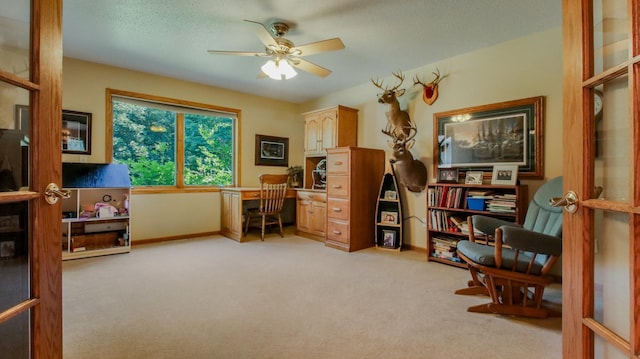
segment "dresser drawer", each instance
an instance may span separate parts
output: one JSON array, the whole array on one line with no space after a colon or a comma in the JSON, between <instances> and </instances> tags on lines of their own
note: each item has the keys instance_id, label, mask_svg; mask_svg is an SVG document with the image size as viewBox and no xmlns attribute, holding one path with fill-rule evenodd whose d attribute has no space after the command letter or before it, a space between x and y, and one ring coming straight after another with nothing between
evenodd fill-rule
<instances>
[{"instance_id":1,"label":"dresser drawer","mask_svg":"<svg viewBox=\"0 0 640 359\"><path fill-rule=\"evenodd\" d=\"M345 199L330 198L327 202L327 217L332 218L339 219L347 221L349 220L349 201Z\"/></svg>"},{"instance_id":2,"label":"dresser drawer","mask_svg":"<svg viewBox=\"0 0 640 359\"><path fill-rule=\"evenodd\" d=\"M348 233L349 227L348 223L343 222L330 219L327 222L327 230L326 235L327 239L338 242L348 244L349 240Z\"/></svg>"},{"instance_id":3,"label":"dresser drawer","mask_svg":"<svg viewBox=\"0 0 640 359\"><path fill-rule=\"evenodd\" d=\"M349 152L340 152L338 153L331 153L328 157L327 155L326 171L328 175L339 174L343 174L345 175L349 173Z\"/></svg>"},{"instance_id":4,"label":"dresser drawer","mask_svg":"<svg viewBox=\"0 0 640 359\"><path fill-rule=\"evenodd\" d=\"M326 197L327 197L325 192L299 191L301 190L297 191L297 198L301 200L307 200L317 202L325 203L326 201Z\"/></svg>"},{"instance_id":5,"label":"dresser drawer","mask_svg":"<svg viewBox=\"0 0 640 359\"><path fill-rule=\"evenodd\" d=\"M241 192L242 200L249 200L256 199L260 199L260 190L258 189L254 191L243 191Z\"/></svg>"},{"instance_id":6,"label":"dresser drawer","mask_svg":"<svg viewBox=\"0 0 640 359\"><path fill-rule=\"evenodd\" d=\"M347 197L349 194L349 176L333 176L327 175L327 197Z\"/></svg>"}]
</instances>

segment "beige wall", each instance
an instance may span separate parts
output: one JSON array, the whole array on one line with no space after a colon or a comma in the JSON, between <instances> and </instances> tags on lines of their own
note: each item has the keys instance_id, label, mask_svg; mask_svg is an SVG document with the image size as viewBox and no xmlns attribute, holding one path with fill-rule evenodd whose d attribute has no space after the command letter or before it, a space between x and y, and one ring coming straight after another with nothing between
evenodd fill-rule
<instances>
[{"instance_id":1,"label":"beige wall","mask_svg":"<svg viewBox=\"0 0 640 359\"><path fill-rule=\"evenodd\" d=\"M289 103L174 79L87 62L65 57L63 77L63 109L92 113L92 155L63 155L63 162L83 162L102 163L110 161L105 156L105 89L110 88L233 108L241 110L240 131L240 185L257 186L259 173L285 173L286 167L254 166L254 148L255 134L261 134L288 137L290 148L289 165L303 164L303 139L304 125L296 104ZM132 241L143 239L169 237L220 230L220 198L218 192L190 194L138 194L131 197L132 215Z\"/></svg>"},{"instance_id":2,"label":"beige wall","mask_svg":"<svg viewBox=\"0 0 640 359\"><path fill-rule=\"evenodd\" d=\"M241 109L241 185L256 186L258 174L264 172L284 172L284 167L255 167L253 163L254 137L255 133L287 137L290 141L290 165L303 164L303 120L300 113L341 104L359 109L358 146L384 149L389 154L386 137L379 132L385 125L385 107L377 103L376 95L379 91L367 79L363 79L363 84L299 105L183 81L66 58L64 64L63 109L93 113L92 156L63 155L64 162L105 162L105 88L111 88ZM558 28L451 58L415 69L404 69L407 93L401 98L401 105L408 110L419 131L412 153L423 161L428 168L430 181L434 181L432 170L433 114L442 111L536 96L546 96L546 107L544 135L545 179L561 175L562 145L561 29ZM202 194L188 194L136 195L132 197L132 240L173 236L220 230L220 199L218 193ZM405 222L405 242L417 247L426 248L426 231L422 222L426 216L425 191L418 194L405 192L404 217L415 216ZM445 76L440 83L438 100L430 107L421 100L419 87L412 87L414 74L420 76L423 81L430 81L436 68ZM538 188L542 181L522 181L530 186L530 195ZM371 74L371 78L381 77L387 83L394 83L389 74Z\"/></svg>"},{"instance_id":3,"label":"beige wall","mask_svg":"<svg viewBox=\"0 0 640 359\"><path fill-rule=\"evenodd\" d=\"M428 168L430 182L435 182L432 166L433 128L433 113L536 96L546 96L546 110L544 128L544 153L545 179L561 175L562 151L562 52L561 29L557 28L444 60L415 69L402 69L405 75L404 87L408 90L400 99L402 109L407 109L418 128L416 143L411 151L416 158L420 158ZM386 122L384 105L378 104L376 94L380 92L370 81L361 85L305 103L300 108L304 111L340 104L359 109L358 145L362 147L383 148L390 156L390 150L386 143L388 137L380 133ZM403 217L416 216L405 222L404 242L420 248L426 248L426 229L422 223L426 216L426 204L425 191L418 194L405 191L403 198ZM419 87L413 87L413 76L418 75L424 83L433 79L432 73L437 67L445 77L440 81L438 99L431 107L422 101ZM381 78L388 84L397 83L390 74L371 74L371 78ZM543 181L527 180L522 183L529 185L530 196Z\"/></svg>"}]
</instances>

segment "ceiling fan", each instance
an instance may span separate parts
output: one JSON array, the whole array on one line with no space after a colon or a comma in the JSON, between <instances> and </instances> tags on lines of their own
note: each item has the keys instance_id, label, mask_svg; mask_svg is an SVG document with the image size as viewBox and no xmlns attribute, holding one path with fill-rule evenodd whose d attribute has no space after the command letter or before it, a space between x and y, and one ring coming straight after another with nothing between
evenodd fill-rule
<instances>
[{"instance_id":1,"label":"ceiling fan","mask_svg":"<svg viewBox=\"0 0 640 359\"><path fill-rule=\"evenodd\" d=\"M343 42L338 38L334 38L320 41L299 46L295 46L291 41L283 37L289 30L290 26L284 22L275 22L270 26L271 34L266 26L261 23L249 20L244 21L257 25L256 29L258 37L265 46L265 52L259 52L227 51L207 50L211 54L266 57L270 60L260 68L263 70L259 73L258 78L269 77L280 81L283 77L287 79L294 77L297 74L292 66L320 77L325 77L332 73L331 71L299 57L325 52L339 50L345 48Z\"/></svg>"}]
</instances>

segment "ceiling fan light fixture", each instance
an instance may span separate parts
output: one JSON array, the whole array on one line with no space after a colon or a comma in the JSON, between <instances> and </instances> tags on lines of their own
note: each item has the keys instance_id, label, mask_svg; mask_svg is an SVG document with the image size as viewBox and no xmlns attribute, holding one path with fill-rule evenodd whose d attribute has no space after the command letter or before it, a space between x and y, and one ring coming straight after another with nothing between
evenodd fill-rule
<instances>
[{"instance_id":1,"label":"ceiling fan light fixture","mask_svg":"<svg viewBox=\"0 0 640 359\"><path fill-rule=\"evenodd\" d=\"M290 79L296 76L297 72L293 68L288 62L287 60L273 61L275 60L269 60L260 68L266 75L272 79L277 80L282 80L283 75L285 79Z\"/></svg>"}]
</instances>

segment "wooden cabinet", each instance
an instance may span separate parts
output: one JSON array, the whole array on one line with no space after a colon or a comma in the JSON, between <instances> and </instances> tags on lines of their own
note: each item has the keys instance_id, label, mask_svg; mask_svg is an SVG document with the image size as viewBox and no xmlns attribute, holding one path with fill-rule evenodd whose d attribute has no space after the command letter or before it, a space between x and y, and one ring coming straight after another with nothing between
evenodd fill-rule
<instances>
[{"instance_id":1,"label":"wooden cabinet","mask_svg":"<svg viewBox=\"0 0 640 359\"><path fill-rule=\"evenodd\" d=\"M355 146L357 139L357 114L358 110L342 106L335 107L304 113L305 121L305 156L326 156L326 150L331 148L347 146Z\"/></svg>"},{"instance_id":2,"label":"wooden cabinet","mask_svg":"<svg viewBox=\"0 0 640 359\"><path fill-rule=\"evenodd\" d=\"M528 204L528 187L524 185L516 186L482 185L450 184L428 184L427 189L427 260L449 264L467 268L456 255L457 241L468 238L467 217L476 214L480 214L523 224ZM485 236L476 234L476 240L484 240L491 245L490 240Z\"/></svg>"},{"instance_id":3,"label":"wooden cabinet","mask_svg":"<svg viewBox=\"0 0 640 359\"><path fill-rule=\"evenodd\" d=\"M375 243L377 248L395 250L399 251L402 247L403 235L403 222L402 209L398 187L395 175L392 173L385 173L381 182L376 209L376 238Z\"/></svg>"},{"instance_id":4,"label":"wooden cabinet","mask_svg":"<svg viewBox=\"0 0 640 359\"><path fill-rule=\"evenodd\" d=\"M296 232L296 234L317 240L324 241L325 236L326 216L326 191L319 191L297 190Z\"/></svg>"},{"instance_id":5,"label":"wooden cabinet","mask_svg":"<svg viewBox=\"0 0 640 359\"><path fill-rule=\"evenodd\" d=\"M222 209L221 220L221 234L238 240L242 237L242 215L243 217L242 208L241 192L223 191L221 193L221 205Z\"/></svg>"},{"instance_id":6,"label":"wooden cabinet","mask_svg":"<svg viewBox=\"0 0 640 359\"><path fill-rule=\"evenodd\" d=\"M375 246L375 219L376 204L379 190L378 182L372 179L381 178L384 172L384 150L353 147L340 147L327 150L327 221L325 245L349 252Z\"/></svg>"},{"instance_id":7,"label":"wooden cabinet","mask_svg":"<svg viewBox=\"0 0 640 359\"><path fill-rule=\"evenodd\" d=\"M69 198L62 198L62 236L61 243L63 260L130 252L131 248L130 223L130 212L131 185L128 166L121 164L62 163L62 176L63 190L69 192Z\"/></svg>"}]
</instances>

